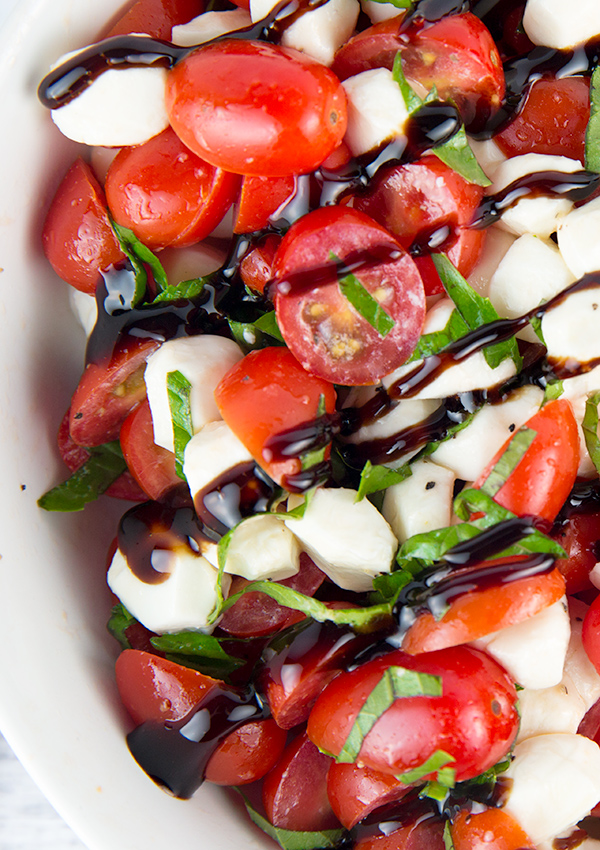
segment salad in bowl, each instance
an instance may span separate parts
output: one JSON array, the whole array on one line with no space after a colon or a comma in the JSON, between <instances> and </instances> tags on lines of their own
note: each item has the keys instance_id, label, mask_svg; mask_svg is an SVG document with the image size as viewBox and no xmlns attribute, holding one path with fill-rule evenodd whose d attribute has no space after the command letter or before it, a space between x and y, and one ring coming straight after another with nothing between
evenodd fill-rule
<instances>
[{"instance_id":1,"label":"salad in bowl","mask_svg":"<svg viewBox=\"0 0 600 850\"><path fill-rule=\"evenodd\" d=\"M39 497L37 506L50 514L101 513L107 533L94 581L107 580L102 596L116 660L113 691L129 764L172 812L218 798L218 810L241 812L285 850L352 847L362 850L593 847L600 788L600 574L598 570L600 347L597 330L600 276L595 237L600 179L598 11L581 0L578 14L558 0L511 2L299 0L198 9L194 0L139 0L106 25L99 40L56 58L37 92L61 134L81 146L47 205L40 231L44 255L63 282L86 342L84 366L56 423L58 450L70 474Z\"/></svg>"}]
</instances>

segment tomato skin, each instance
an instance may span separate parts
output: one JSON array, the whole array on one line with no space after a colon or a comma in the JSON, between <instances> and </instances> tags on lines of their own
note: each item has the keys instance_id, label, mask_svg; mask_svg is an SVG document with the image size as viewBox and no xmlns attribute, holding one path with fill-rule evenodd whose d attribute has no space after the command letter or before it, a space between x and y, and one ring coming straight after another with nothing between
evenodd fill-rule
<instances>
[{"instance_id":1,"label":"tomato skin","mask_svg":"<svg viewBox=\"0 0 600 850\"><path fill-rule=\"evenodd\" d=\"M251 721L241 726L219 743L206 765L205 780L220 785L235 786L254 782L262 778L276 765L284 750L288 734L276 724L274 720L268 719Z\"/></svg>"},{"instance_id":2,"label":"tomato skin","mask_svg":"<svg viewBox=\"0 0 600 850\"><path fill-rule=\"evenodd\" d=\"M402 643L403 650L411 654L433 651L475 640L500 629L526 620L560 599L565 593L565 580L557 568L548 573L517 580L508 583L465 593L451 601L448 611L437 621L429 611L422 613L408 630Z\"/></svg>"},{"instance_id":3,"label":"tomato skin","mask_svg":"<svg viewBox=\"0 0 600 850\"><path fill-rule=\"evenodd\" d=\"M272 277L272 268L276 252L281 240L280 236L270 235L253 247L244 257L240 266L240 275L244 285L262 294Z\"/></svg>"},{"instance_id":4,"label":"tomato skin","mask_svg":"<svg viewBox=\"0 0 600 850\"><path fill-rule=\"evenodd\" d=\"M315 169L341 143L347 124L345 93L339 81L329 69L297 51L261 42L225 39L219 43L200 48L187 56L170 71L167 83L166 103L171 125L187 147L217 167L240 174L275 176L306 173Z\"/></svg>"},{"instance_id":5,"label":"tomato skin","mask_svg":"<svg viewBox=\"0 0 600 850\"><path fill-rule=\"evenodd\" d=\"M265 447L271 437L317 418L321 396L324 400L326 413L331 413L335 408L336 392L330 383L305 371L289 350L279 347L269 347L260 350L252 351L226 374L215 391L215 400L223 418L269 476L279 483L287 476L300 471L301 464L300 459L272 460L266 452Z\"/></svg>"},{"instance_id":6,"label":"tomato skin","mask_svg":"<svg viewBox=\"0 0 600 850\"><path fill-rule=\"evenodd\" d=\"M444 850L445 844L443 836L444 824L440 818L430 816L423 819L418 819L387 834L380 834L359 839L353 844L354 850Z\"/></svg>"},{"instance_id":7,"label":"tomato skin","mask_svg":"<svg viewBox=\"0 0 600 850\"><path fill-rule=\"evenodd\" d=\"M121 149L108 169L105 188L108 205L117 224L131 229L139 239L152 248L183 247L195 244L206 237L214 229L237 196L240 181L238 176L213 167L188 150L172 129L168 129L141 145Z\"/></svg>"},{"instance_id":8,"label":"tomato skin","mask_svg":"<svg viewBox=\"0 0 600 850\"><path fill-rule=\"evenodd\" d=\"M115 670L117 686L122 702L137 725L147 721L172 722L183 719L211 690L218 687L221 683L196 671L141 650L125 649L117 658Z\"/></svg>"},{"instance_id":9,"label":"tomato skin","mask_svg":"<svg viewBox=\"0 0 600 850\"><path fill-rule=\"evenodd\" d=\"M236 206L236 213L234 225L234 233L247 233L261 230L269 226L272 217L277 211L281 207L293 198L297 190L297 178L292 175L280 177L248 176L243 177L240 191Z\"/></svg>"},{"instance_id":10,"label":"tomato skin","mask_svg":"<svg viewBox=\"0 0 600 850\"><path fill-rule=\"evenodd\" d=\"M79 158L73 164L63 179L52 201L45 220L42 232L42 241L44 253L57 274L68 283L83 292L94 295L101 270L123 259L124 255L110 224L104 193L89 165Z\"/></svg>"},{"instance_id":11,"label":"tomato skin","mask_svg":"<svg viewBox=\"0 0 600 850\"><path fill-rule=\"evenodd\" d=\"M376 383L404 362L414 349L422 330L425 313L425 299L422 279L413 261L386 229L364 213L347 207L327 206L305 215L289 228L276 253L273 270L277 283L274 297L277 321L287 345L306 369L334 383L345 385L363 385ZM355 274L372 296L377 294L379 302L396 324L384 337L353 307L340 290L336 270L331 261L332 254L342 260L363 254L366 262L381 248L396 255L356 270ZM311 285L311 269L325 269L332 268L317 285ZM299 276L301 281L294 283L294 276Z\"/></svg>"},{"instance_id":12,"label":"tomato skin","mask_svg":"<svg viewBox=\"0 0 600 850\"><path fill-rule=\"evenodd\" d=\"M400 800L411 789L393 776L382 773L365 766L334 762L329 769L327 777L327 792L333 811L338 819L346 829L351 829L373 811L381 806Z\"/></svg>"},{"instance_id":13,"label":"tomato skin","mask_svg":"<svg viewBox=\"0 0 600 850\"><path fill-rule=\"evenodd\" d=\"M380 67L392 69L396 53L406 45L399 32L400 26L405 16L405 12L401 12L397 16L375 24L352 37L336 52L332 66L332 71L342 80L367 70Z\"/></svg>"},{"instance_id":14,"label":"tomato skin","mask_svg":"<svg viewBox=\"0 0 600 850\"><path fill-rule=\"evenodd\" d=\"M510 157L530 153L564 156L576 159L583 163L585 159L585 133L590 114L589 93L589 77L566 77L558 80L541 79L533 83L520 112L509 125L494 136L494 140L505 154Z\"/></svg>"},{"instance_id":15,"label":"tomato skin","mask_svg":"<svg viewBox=\"0 0 600 850\"><path fill-rule=\"evenodd\" d=\"M439 748L454 757L457 782L471 778L488 769L508 752L518 730L517 694L513 682L503 668L484 653L467 646L459 646L414 656L396 650L335 678L320 695L310 715L307 728L310 739L321 749L334 755L339 753L363 704L388 667L395 665L440 676L442 681L442 696L399 698L379 719L364 739L359 756L359 763L396 776L421 765Z\"/></svg>"},{"instance_id":16,"label":"tomato skin","mask_svg":"<svg viewBox=\"0 0 600 850\"><path fill-rule=\"evenodd\" d=\"M172 27L189 21L203 12L203 3L199 0L136 0L108 31L104 37L110 37L123 34L136 33L146 33L154 38L170 41Z\"/></svg>"},{"instance_id":17,"label":"tomato skin","mask_svg":"<svg viewBox=\"0 0 600 850\"><path fill-rule=\"evenodd\" d=\"M476 814L461 810L452 821L450 827L454 850L533 850L534 844L515 819L501 808L489 808Z\"/></svg>"},{"instance_id":18,"label":"tomato skin","mask_svg":"<svg viewBox=\"0 0 600 850\"><path fill-rule=\"evenodd\" d=\"M598 672L600 673L600 596L597 596L588 609L585 616L582 628L582 640L584 648L588 657Z\"/></svg>"},{"instance_id":19,"label":"tomato skin","mask_svg":"<svg viewBox=\"0 0 600 850\"><path fill-rule=\"evenodd\" d=\"M553 530L552 536L565 550L568 554L568 558L556 560L556 565L565 578L567 595L571 595L593 588L589 576L590 572L599 559L598 546L600 542L600 509L592 512L574 512L569 514L568 518L564 524Z\"/></svg>"},{"instance_id":20,"label":"tomato skin","mask_svg":"<svg viewBox=\"0 0 600 850\"><path fill-rule=\"evenodd\" d=\"M567 400L558 399L545 404L524 426L537 432L535 438L506 482L493 497L495 501L518 516L535 516L550 522L554 520L565 502L575 483L580 455L580 445L577 425L571 405ZM509 443L510 438L493 459L474 486L481 487L490 471Z\"/></svg>"}]
</instances>

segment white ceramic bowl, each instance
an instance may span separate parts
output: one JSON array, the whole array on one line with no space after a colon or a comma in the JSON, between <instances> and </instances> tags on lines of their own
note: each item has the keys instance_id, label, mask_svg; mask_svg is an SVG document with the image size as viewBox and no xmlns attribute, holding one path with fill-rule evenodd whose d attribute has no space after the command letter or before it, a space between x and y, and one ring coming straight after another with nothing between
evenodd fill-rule
<instances>
[{"instance_id":1,"label":"white ceramic bowl","mask_svg":"<svg viewBox=\"0 0 600 850\"><path fill-rule=\"evenodd\" d=\"M2 120L0 179L0 648L0 729L49 800L91 850L149 850L161 848L225 850L274 846L244 816L223 790L205 785L191 802L172 799L152 783L131 759L123 736L128 724L112 679L117 647L104 628L111 602L105 583L105 556L123 506L107 501L74 515L46 514L37 507L36 498L65 474L55 447L55 432L82 369L83 340L67 307L67 287L50 270L40 248L40 231L46 209L60 179L78 151L56 131L47 112L37 103L36 86L52 62L61 54L91 41L104 22L123 4L121 0L22 0L0 34L0 113Z\"/></svg>"}]
</instances>

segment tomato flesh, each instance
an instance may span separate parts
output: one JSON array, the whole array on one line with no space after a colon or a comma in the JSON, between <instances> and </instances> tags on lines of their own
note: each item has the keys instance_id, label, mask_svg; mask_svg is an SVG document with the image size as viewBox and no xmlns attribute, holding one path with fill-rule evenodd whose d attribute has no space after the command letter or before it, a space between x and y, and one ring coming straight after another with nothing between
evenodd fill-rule
<instances>
[{"instance_id":1,"label":"tomato flesh","mask_svg":"<svg viewBox=\"0 0 600 850\"><path fill-rule=\"evenodd\" d=\"M501 808L489 808L481 812L471 813L461 810L453 820L450 828L454 850L533 850L534 844L515 819Z\"/></svg>"},{"instance_id":2,"label":"tomato flesh","mask_svg":"<svg viewBox=\"0 0 600 850\"><path fill-rule=\"evenodd\" d=\"M333 811L338 819L346 829L351 829L377 808L401 800L411 788L395 777L358 764L334 763L329 768L327 779L327 792Z\"/></svg>"},{"instance_id":3,"label":"tomato flesh","mask_svg":"<svg viewBox=\"0 0 600 850\"><path fill-rule=\"evenodd\" d=\"M203 12L203 0L135 0L111 27L105 36L106 38L119 35L133 33L145 33L154 38L170 40L173 26L186 23Z\"/></svg>"},{"instance_id":4,"label":"tomato flesh","mask_svg":"<svg viewBox=\"0 0 600 850\"><path fill-rule=\"evenodd\" d=\"M205 776L206 780L215 784L233 786L251 783L263 778L278 762L286 745L287 735L271 718L262 720L248 722L231 733L222 741L217 746L206 765Z\"/></svg>"}]
</instances>

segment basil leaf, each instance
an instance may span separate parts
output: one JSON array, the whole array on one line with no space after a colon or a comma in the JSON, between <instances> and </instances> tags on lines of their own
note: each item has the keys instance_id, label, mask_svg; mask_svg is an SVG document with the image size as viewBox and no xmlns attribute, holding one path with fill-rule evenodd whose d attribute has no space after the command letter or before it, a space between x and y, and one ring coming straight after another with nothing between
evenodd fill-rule
<instances>
[{"instance_id":1,"label":"basil leaf","mask_svg":"<svg viewBox=\"0 0 600 850\"><path fill-rule=\"evenodd\" d=\"M450 821L446 820L444 824L443 838L444 842L444 850L455 850L451 832Z\"/></svg>"},{"instance_id":2,"label":"basil leaf","mask_svg":"<svg viewBox=\"0 0 600 850\"><path fill-rule=\"evenodd\" d=\"M179 632L152 637L150 641L153 647L160 651L165 653L168 659L184 665L190 666L190 660L202 672L206 675L215 675L220 678L234 671L245 663L242 659L231 656L224 650L216 637L198 632L188 631Z\"/></svg>"},{"instance_id":3,"label":"basil leaf","mask_svg":"<svg viewBox=\"0 0 600 850\"><path fill-rule=\"evenodd\" d=\"M373 591L370 596L371 604L390 603L392 606L396 602L402 589L412 581L422 570L422 565L416 561L405 561L400 569L395 570L391 573L378 575L373 580Z\"/></svg>"},{"instance_id":4,"label":"basil leaf","mask_svg":"<svg viewBox=\"0 0 600 850\"><path fill-rule=\"evenodd\" d=\"M586 446L591 459L597 471L600 472L600 440L598 436L598 404L600 404L600 392L596 392L589 396L586 401L584 419L583 417L582 425Z\"/></svg>"},{"instance_id":5,"label":"basil leaf","mask_svg":"<svg viewBox=\"0 0 600 850\"><path fill-rule=\"evenodd\" d=\"M493 498L507 481L526 453L538 433L533 429L522 427L515 433L500 457L481 486L481 490Z\"/></svg>"},{"instance_id":6,"label":"basil leaf","mask_svg":"<svg viewBox=\"0 0 600 850\"><path fill-rule=\"evenodd\" d=\"M364 286L360 280L354 274L350 273L338 279L338 285L342 294L361 316L376 330L380 337L384 338L395 326L396 322ZM331 252L330 259L340 264L342 260Z\"/></svg>"},{"instance_id":7,"label":"basil leaf","mask_svg":"<svg viewBox=\"0 0 600 850\"><path fill-rule=\"evenodd\" d=\"M448 786L444 785L436 780L430 780L425 785L419 794L419 798L429 798L441 802L445 801L448 795Z\"/></svg>"},{"instance_id":8,"label":"basil leaf","mask_svg":"<svg viewBox=\"0 0 600 850\"><path fill-rule=\"evenodd\" d=\"M254 324L257 329L270 336L284 344L284 340L276 320L276 314L274 310L264 314L256 320ZM380 0L383 2L387 2L387 0Z\"/></svg>"},{"instance_id":9,"label":"basil leaf","mask_svg":"<svg viewBox=\"0 0 600 850\"><path fill-rule=\"evenodd\" d=\"M585 140L585 168L589 171L600 172L600 66L595 68L591 78L590 89L590 118L586 129Z\"/></svg>"},{"instance_id":10,"label":"basil leaf","mask_svg":"<svg viewBox=\"0 0 600 850\"><path fill-rule=\"evenodd\" d=\"M191 300L202 292L206 283L210 281L210 276L205 277L196 278L181 282L176 285L168 285L164 287L162 291L158 293L151 303L153 305L161 303L167 303L180 300Z\"/></svg>"},{"instance_id":11,"label":"basil leaf","mask_svg":"<svg viewBox=\"0 0 600 850\"><path fill-rule=\"evenodd\" d=\"M532 316L529 320L530 325L536 335L542 344L545 345L545 342L542 329L542 316Z\"/></svg>"},{"instance_id":12,"label":"basil leaf","mask_svg":"<svg viewBox=\"0 0 600 850\"><path fill-rule=\"evenodd\" d=\"M432 148L431 152L447 165L462 176L466 181L484 187L491 185L491 181L485 173L476 158L470 146L463 124L460 129L449 139L442 144Z\"/></svg>"},{"instance_id":13,"label":"basil leaf","mask_svg":"<svg viewBox=\"0 0 600 850\"><path fill-rule=\"evenodd\" d=\"M395 56L393 65L392 74L394 81L399 85L407 110L410 115L419 109L423 105L423 101L414 91L407 81L402 68L402 58L401 51L398 51Z\"/></svg>"},{"instance_id":14,"label":"basil leaf","mask_svg":"<svg viewBox=\"0 0 600 850\"><path fill-rule=\"evenodd\" d=\"M147 283L147 274L144 263L151 269L155 283L160 292L168 286L167 276L162 265L154 253L136 237L132 230L119 225L112 219L111 223L123 251L131 262L136 274L136 294L134 303L138 303L145 295Z\"/></svg>"},{"instance_id":15,"label":"basil leaf","mask_svg":"<svg viewBox=\"0 0 600 850\"><path fill-rule=\"evenodd\" d=\"M127 469L118 440L100 446L87 449L90 455L89 459L70 476L66 481L51 489L38 499L37 505L47 511L70 512L83 510L86 504L96 500Z\"/></svg>"},{"instance_id":16,"label":"basil leaf","mask_svg":"<svg viewBox=\"0 0 600 850\"><path fill-rule=\"evenodd\" d=\"M498 319L498 314L489 299L480 295L472 288L444 254L433 254L432 258L447 293L454 303L461 316L470 330L474 330ZM497 367L502 361L508 357L512 358L517 368L520 369L522 360L514 336L510 340L486 346L483 350L486 361L491 368Z\"/></svg>"},{"instance_id":17,"label":"basil leaf","mask_svg":"<svg viewBox=\"0 0 600 850\"><path fill-rule=\"evenodd\" d=\"M301 463L301 470L304 471L325 461L329 443L322 447L309 450L300 455L299 459ZM325 395L321 394L318 402L316 414L317 419L325 415L326 411Z\"/></svg>"},{"instance_id":18,"label":"basil leaf","mask_svg":"<svg viewBox=\"0 0 600 850\"><path fill-rule=\"evenodd\" d=\"M408 463L397 469L391 469L385 466L379 465L374 465L369 461L367 461L361 473L359 486L355 502L360 501L368 495L386 489L395 484L402 482L412 475L411 469Z\"/></svg>"},{"instance_id":19,"label":"basil leaf","mask_svg":"<svg viewBox=\"0 0 600 850\"><path fill-rule=\"evenodd\" d=\"M285 850L327 850L339 847L343 839L347 834L343 828L332 830L309 832L294 831L276 827L254 809L247 798L238 787L237 792L242 796L248 814L253 823L262 830Z\"/></svg>"},{"instance_id":20,"label":"basil leaf","mask_svg":"<svg viewBox=\"0 0 600 850\"><path fill-rule=\"evenodd\" d=\"M391 707L396 699L417 696L440 696L442 692L442 685L440 677L397 666L390 666L370 693L358 714L342 747L336 758L337 763L354 763L360 752L364 739L385 711Z\"/></svg>"},{"instance_id":21,"label":"basil leaf","mask_svg":"<svg viewBox=\"0 0 600 850\"><path fill-rule=\"evenodd\" d=\"M452 769L447 770L446 765L456 761L450 754L442 750L436 750L422 765L397 776L398 779L405 784L414 784L430 773L437 772L437 781L448 787L453 787L454 783L453 774L456 772Z\"/></svg>"},{"instance_id":22,"label":"basil leaf","mask_svg":"<svg viewBox=\"0 0 600 850\"><path fill-rule=\"evenodd\" d=\"M457 309L454 309L451 314L446 325L442 330L429 333L421 336L413 353L407 362L423 359L427 357L438 353L449 344L459 339L468 333L469 328Z\"/></svg>"},{"instance_id":23,"label":"basil leaf","mask_svg":"<svg viewBox=\"0 0 600 850\"><path fill-rule=\"evenodd\" d=\"M126 631L130 626L134 625L138 622L122 604L123 603L119 603L113 606L107 625L108 632L118 641L122 649L127 649L131 648L130 642L126 635Z\"/></svg>"},{"instance_id":24,"label":"basil leaf","mask_svg":"<svg viewBox=\"0 0 600 850\"><path fill-rule=\"evenodd\" d=\"M173 427L176 471L177 475L184 480L183 463L185 447L193 435L190 401L191 383L179 370L167 373L167 391Z\"/></svg>"},{"instance_id":25,"label":"basil leaf","mask_svg":"<svg viewBox=\"0 0 600 850\"><path fill-rule=\"evenodd\" d=\"M246 353L253 350L275 345L279 343L284 344L283 338L276 322L274 310L258 318L255 322L238 322L232 319L227 319L234 339Z\"/></svg>"},{"instance_id":26,"label":"basil leaf","mask_svg":"<svg viewBox=\"0 0 600 850\"><path fill-rule=\"evenodd\" d=\"M564 385L562 380L557 380L546 384L544 395L543 404L561 397L564 392Z\"/></svg>"},{"instance_id":27,"label":"basil leaf","mask_svg":"<svg viewBox=\"0 0 600 850\"><path fill-rule=\"evenodd\" d=\"M407 9L408 11L412 11L414 5L412 0L375 0L375 2L385 3L388 2L395 7L401 9Z\"/></svg>"}]
</instances>

